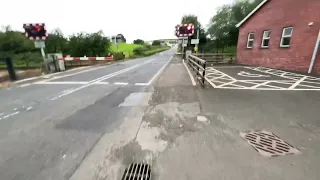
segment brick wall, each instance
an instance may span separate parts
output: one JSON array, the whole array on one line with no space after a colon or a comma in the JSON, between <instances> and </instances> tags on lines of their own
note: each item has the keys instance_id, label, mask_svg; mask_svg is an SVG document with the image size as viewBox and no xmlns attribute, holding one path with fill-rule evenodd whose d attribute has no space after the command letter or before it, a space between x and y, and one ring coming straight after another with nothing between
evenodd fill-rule
<instances>
[{"instance_id":1,"label":"brick wall","mask_svg":"<svg viewBox=\"0 0 320 180\"><path fill-rule=\"evenodd\" d=\"M240 27L239 37L237 49L237 62L241 64L245 64L269 67L274 68L307 72L309 67L316 40L320 27L320 0L270 0L263 6ZM294 28L289 48L281 48L280 44L283 27L291 26ZM271 30L271 36L268 49L262 49L261 46L263 31L266 30ZM247 37L249 32L254 32L255 34L253 49L247 49ZM320 51L314 67L314 72L320 72ZM314 26L308 26L309 22L314 22Z\"/></svg>"}]
</instances>

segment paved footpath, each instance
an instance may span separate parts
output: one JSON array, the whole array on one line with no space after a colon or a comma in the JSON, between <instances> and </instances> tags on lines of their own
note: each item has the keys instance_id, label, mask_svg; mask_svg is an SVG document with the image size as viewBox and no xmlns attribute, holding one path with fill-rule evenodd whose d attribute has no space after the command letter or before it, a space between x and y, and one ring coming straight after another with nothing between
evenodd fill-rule
<instances>
[{"instance_id":1,"label":"paved footpath","mask_svg":"<svg viewBox=\"0 0 320 180\"><path fill-rule=\"evenodd\" d=\"M198 86L193 86L185 67L179 58L175 57L159 78L153 87L148 88L143 96L147 98L133 104L129 97L123 105L129 104L137 107L145 107L143 117L132 111L132 118L123 123L123 128L130 126L134 130L113 135L123 142L116 144L110 143L110 135L105 135L85 160L71 179L75 180L104 179L120 179L126 167L131 163L145 162L150 164L152 168L152 179L157 180L206 180L219 179L234 180L279 179L284 180L319 179L320 175L318 168L320 164L320 122L318 116L318 108L320 104L318 91L266 91L213 89L210 85L203 89ZM127 134L131 139L123 138ZM256 150L252 147L256 144Z\"/></svg>"}]
</instances>

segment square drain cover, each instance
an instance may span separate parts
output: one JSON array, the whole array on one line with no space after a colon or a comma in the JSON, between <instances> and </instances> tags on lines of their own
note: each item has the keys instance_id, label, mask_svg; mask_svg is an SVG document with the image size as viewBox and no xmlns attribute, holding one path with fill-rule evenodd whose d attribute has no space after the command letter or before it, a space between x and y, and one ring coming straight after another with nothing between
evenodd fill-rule
<instances>
[{"instance_id":1,"label":"square drain cover","mask_svg":"<svg viewBox=\"0 0 320 180\"><path fill-rule=\"evenodd\" d=\"M262 130L260 131L253 131L242 133L240 133L241 137L245 139L252 146L262 155L268 157L281 156L283 155L296 154L300 153L300 151L284 141L274 134L270 132Z\"/></svg>"},{"instance_id":2,"label":"square drain cover","mask_svg":"<svg viewBox=\"0 0 320 180\"><path fill-rule=\"evenodd\" d=\"M142 163L136 164L138 163L131 163L128 168L126 168L121 180L150 180L151 174L151 170L150 165Z\"/></svg>"}]
</instances>

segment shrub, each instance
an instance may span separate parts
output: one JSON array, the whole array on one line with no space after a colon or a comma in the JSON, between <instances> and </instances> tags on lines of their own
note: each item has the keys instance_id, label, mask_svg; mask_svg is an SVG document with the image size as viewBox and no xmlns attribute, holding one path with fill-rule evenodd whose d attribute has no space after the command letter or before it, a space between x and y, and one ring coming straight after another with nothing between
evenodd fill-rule
<instances>
[{"instance_id":1,"label":"shrub","mask_svg":"<svg viewBox=\"0 0 320 180\"><path fill-rule=\"evenodd\" d=\"M161 44L162 43L158 40L154 40L156 41L153 41L152 46L160 46Z\"/></svg>"},{"instance_id":2,"label":"shrub","mask_svg":"<svg viewBox=\"0 0 320 180\"><path fill-rule=\"evenodd\" d=\"M149 50L147 48L143 46L144 47L138 47L133 50L134 55L143 55L146 50Z\"/></svg>"},{"instance_id":3,"label":"shrub","mask_svg":"<svg viewBox=\"0 0 320 180\"><path fill-rule=\"evenodd\" d=\"M113 58L115 61L125 59L125 54L122 52L115 53L117 52L113 53Z\"/></svg>"}]
</instances>

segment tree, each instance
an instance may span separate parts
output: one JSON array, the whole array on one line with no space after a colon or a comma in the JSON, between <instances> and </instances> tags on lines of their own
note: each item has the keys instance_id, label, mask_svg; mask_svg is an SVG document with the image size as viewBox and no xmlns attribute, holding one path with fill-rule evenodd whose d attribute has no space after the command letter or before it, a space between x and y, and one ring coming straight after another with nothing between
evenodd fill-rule
<instances>
[{"instance_id":1,"label":"tree","mask_svg":"<svg viewBox=\"0 0 320 180\"><path fill-rule=\"evenodd\" d=\"M208 33L217 51L220 49L224 52L224 47L231 46L236 46L237 44L239 29L234 26L247 16L256 6L262 2L262 0L252 0L254 1L246 0L241 1L237 1L233 4L225 5L219 8L216 14L211 18L210 25L208 29Z\"/></svg>"},{"instance_id":2,"label":"tree","mask_svg":"<svg viewBox=\"0 0 320 180\"><path fill-rule=\"evenodd\" d=\"M181 20L181 24L194 24L195 27L201 27L201 25L199 21L198 22L198 17L196 15L190 14L188 15L184 15Z\"/></svg>"},{"instance_id":3,"label":"tree","mask_svg":"<svg viewBox=\"0 0 320 180\"><path fill-rule=\"evenodd\" d=\"M197 37L198 29L199 31L199 51L203 51L204 49L204 47L207 42L207 34L199 21L197 16L192 14L188 14L190 15L184 15L181 20L181 24L194 24L195 28L195 34L191 37L189 38L194 39L198 38ZM196 45L190 45L192 48Z\"/></svg>"},{"instance_id":4,"label":"tree","mask_svg":"<svg viewBox=\"0 0 320 180\"><path fill-rule=\"evenodd\" d=\"M48 40L46 42L46 51L50 53L56 53L60 52L61 53L66 51L67 49L67 43L68 43L66 38L64 38L64 37L61 30L60 29L56 29L51 33L49 33L48 38Z\"/></svg>"},{"instance_id":5,"label":"tree","mask_svg":"<svg viewBox=\"0 0 320 180\"><path fill-rule=\"evenodd\" d=\"M137 39L133 41L133 44L139 44L143 45L144 43L144 41L140 39Z\"/></svg>"}]
</instances>

